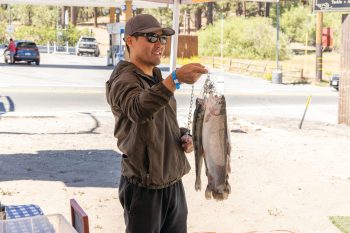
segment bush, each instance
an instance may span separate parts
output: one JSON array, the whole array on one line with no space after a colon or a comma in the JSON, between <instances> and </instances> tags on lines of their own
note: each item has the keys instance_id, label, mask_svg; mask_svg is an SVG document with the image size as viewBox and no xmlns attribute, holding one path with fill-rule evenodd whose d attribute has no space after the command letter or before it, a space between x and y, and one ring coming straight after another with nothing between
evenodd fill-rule
<instances>
[{"instance_id":1,"label":"bush","mask_svg":"<svg viewBox=\"0 0 350 233\"><path fill-rule=\"evenodd\" d=\"M48 42L53 43L55 40L58 44L62 44L64 41L68 40L69 45L75 45L81 35L88 35L90 34L88 29L79 30L79 29L70 25L67 30L62 30L62 36L58 37L56 36L57 32L55 28L49 27L22 26L16 28L14 35L14 39L19 40L32 40L36 42L38 44L47 44Z\"/></svg>"},{"instance_id":2,"label":"bush","mask_svg":"<svg viewBox=\"0 0 350 233\"><path fill-rule=\"evenodd\" d=\"M273 80L272 79L272 73L270 72L266 73L264 73L263 78L269 81Z\"/></svg>"},{"instance_id":3,"label":"bush","mask_svg":"<svg viewBox=\"0 0 350 233\"><path fill-rule=\"evenodd\" d=\"M6 27L5 23L0 23L0 44L8 43L7 39L6 38Z\"/></svg>"},{"instance_id":4,"label":"bush","mask_svg":"<svg viewBox=\"0 0 350 233\"><path fill-rule=\"evenodd\" d=\"M14 39L17 40L32 40L36 42L38 44L45 44L48 42L53 42L55 39L55 29L43 27L25 26L19 26L15 31L14 35Z\"/></svg>"},{"instance_id":5,"label":"bush","mask_svg":"<svg viewBox=\"0 0 350 233\"><path fill-rule=\"evenodd\" d=\"M245 58L254 59L276 59L276 29L271 24L271 19L258 17L252 18L233 17L225 20L223 46L223 56L226 57ZM210 26L198 33L199 37L199 54L205 56L220 56L221 34L221 21L217 21L213 26ZM290 53L288 47L287 37L280 33L280 59L287 59Z\"/></svg>"}]
</instances>

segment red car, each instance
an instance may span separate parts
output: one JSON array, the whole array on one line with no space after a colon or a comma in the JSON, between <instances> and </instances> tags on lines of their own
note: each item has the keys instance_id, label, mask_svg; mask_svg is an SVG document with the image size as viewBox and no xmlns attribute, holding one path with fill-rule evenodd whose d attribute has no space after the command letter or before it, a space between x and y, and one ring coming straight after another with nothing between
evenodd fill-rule
<instances>
[{"instance_id":1,"label":"red car","mask_svg":"<svg viewBox=\"0 0 350 233\"><path fill-rule=\"evenodd\" d=\"M36 66L40 64L40 55L39 50L37 46L34 42L30 41L15 41L16 47L16 52L14 58L14 63L20 61L25 61L28 63L35 62ZM10 52L6 51L4 55L4 60L7 64L10 60Z\"/></svg>"}]
</instances>

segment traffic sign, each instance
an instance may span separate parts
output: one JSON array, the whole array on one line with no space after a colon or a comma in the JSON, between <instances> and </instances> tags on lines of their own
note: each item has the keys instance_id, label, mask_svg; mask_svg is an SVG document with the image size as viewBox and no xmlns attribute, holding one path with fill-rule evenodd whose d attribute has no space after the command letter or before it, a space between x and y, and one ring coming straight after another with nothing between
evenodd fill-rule
<instances>
[{"instance_id":1,"label":"traffic sign","mask_svg":"<svg viewBox=\"0 0 350 233\"><path fill-rule=\"evenodd\" d=\"M12 34L14 32L14 28L13 25L8 25L6 31L8 32L6 33Z\"/></svg>"},{"instance_id":2,"label":"traffic sign","mask_svg":"<svg viewBox=\"0 0 350 233\"><path fill-rule=\"evenodd\" d=\"M350 11L350 0L315 0L314 3L314 10L317 11L323 12L332 11L338 11L345 12Z\"/></svg>"}]
</instances>

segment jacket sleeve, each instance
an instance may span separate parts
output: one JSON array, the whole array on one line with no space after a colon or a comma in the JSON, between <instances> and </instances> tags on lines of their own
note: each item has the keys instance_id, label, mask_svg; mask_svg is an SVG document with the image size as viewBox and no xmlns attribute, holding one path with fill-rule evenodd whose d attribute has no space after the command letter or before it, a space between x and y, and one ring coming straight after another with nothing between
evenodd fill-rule
<instances>
[{"instance_id":1,"label":"jacket sleeve","mask_svg":"<svg viewBox=\"0 0 350 233\"><path fill-rule=\"evenodd\" d=\"M109 95L110 101L111 106L119 108L130 120L136 123L140 123L152 120L154 114L164 107L168 103L170 99L174 94L170 91L161 83L156 84L151 87L146 89L141 86L140 81L134 79L134 77L127 77L126 78L127 74L121 76L116 80L112 83Z\"/></svg>"}]
</instances>

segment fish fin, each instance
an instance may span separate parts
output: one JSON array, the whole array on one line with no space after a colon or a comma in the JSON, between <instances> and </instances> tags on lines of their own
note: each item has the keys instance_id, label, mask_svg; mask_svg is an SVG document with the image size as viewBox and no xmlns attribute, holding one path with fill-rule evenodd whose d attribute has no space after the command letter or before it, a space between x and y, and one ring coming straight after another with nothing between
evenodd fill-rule
<instances>
[{"instance_id":1,"label":"fish fin","mask_svg":"<svg viewBox=\"0 0 350 233\"><path fill-rule=\"evenodd\" d=\"M212 192L210 188L209 189L209 185L208 185L205 191L205 197L208 201L209 200L212 198Z\"/></svg>"},{"instance_id":2,"label":"fish fin","mask_svg":"<svg viewBox=\"0 0 350 233\"><path fill-rule=\"evenodd\" d=\"M200 191L201 189L201 179L197 177L196 178L195 185L195 189L196 191Z\"/></svg>"},{"instance_id":3,"label":"fish fin","mask_svg":"<svg viewBox=\"0 0 350 233\"><path fill-rule=\"evenodd\" d=\"M214 191L212 192L213 198L217 201L222 201L227 199L228 197L228 193L224 192L225 193L219 193Z\"/></svg>"},{"instance_id":4,"label":"fish fin","mask_svg":"<svg viewBox=\"0 0 350 233\"><path fill-rule=\"evenodd\" d=\"M229 183L227 182L226 184L225 193L230 194L231 192L231 187Z\"/></svg>"}]
</instances>

